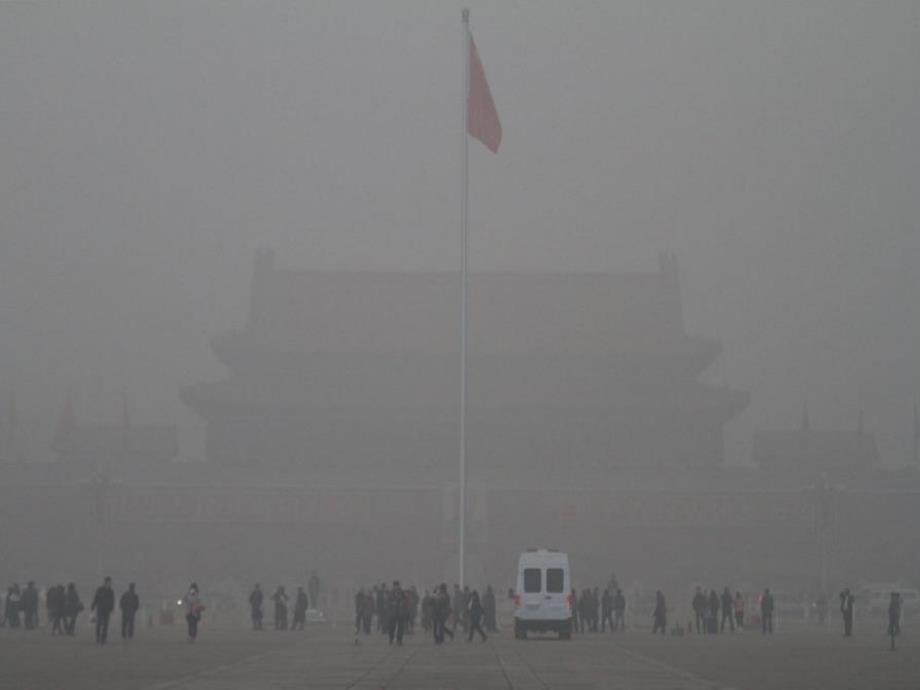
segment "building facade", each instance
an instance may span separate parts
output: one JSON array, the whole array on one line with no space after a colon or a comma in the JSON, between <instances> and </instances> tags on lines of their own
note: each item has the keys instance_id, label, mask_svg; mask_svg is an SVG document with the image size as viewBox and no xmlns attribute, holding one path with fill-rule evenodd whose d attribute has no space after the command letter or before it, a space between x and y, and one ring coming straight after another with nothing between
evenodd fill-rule
<instances>
[{"instance_id":1,"label":"building facade","mask_svg":"<svg viewBox=\"0 0 920 690\"><path fill-rule=\"evenodd\" d=\"M723 425L747 405L747 393L702 384L698 378L719 354L718 342L690 336L684 330L676 261L664 254L655 274L480 273L471 275L469 294L469 382L467 439L470 468L506 468L510 474L528 470L569 472L597 468L636 467L719 467L723 462ZM312 471L336 468L356 471L390 467L403 471L450 472L458 449L459 359L459 279L451 273L301 271L274 267L272 254L260 251L255 261L250 312L245 327L213 338L213 352L229 369L227 379L185 387L181 396L206 422L208 459L215 464L286 466Z\"/></svg>"}]
</instances>

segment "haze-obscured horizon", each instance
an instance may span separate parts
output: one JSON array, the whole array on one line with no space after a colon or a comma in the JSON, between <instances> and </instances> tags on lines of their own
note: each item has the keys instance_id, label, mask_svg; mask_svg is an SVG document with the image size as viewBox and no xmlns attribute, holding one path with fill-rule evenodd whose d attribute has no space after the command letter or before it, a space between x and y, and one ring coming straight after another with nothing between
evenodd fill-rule
<instances>
[{"instance_id":1,"label":"haze-obscured horizon","mask_svg":"<svg viewBox=\"0 0 920 690\"><path fill-rule=\"evenodd\" d=\"M679 258L687 332L720 340L724 351L708 378L753 393L750 408L728 426L727 461L748 463L753 430L797 425L806 401L813 427L854 428L860 406L868 429L878 431L883 463L899 464L909 459L913 401L920 392L920 267L918 180L920 176L920 11L916 2L634 2L151 3L2 3L0 16L0 401L15 389L19 419L30 428L33 457L42 459L66 389L74 389L78 421L117 421L126 389L133 419L180 423L183 459L201 459L200 422L178 399L179 386L222 375L206 339L245 320L254 250L270 246L287 267L455 270L459 263L461 6L472 7L472 27L503 125L504 137L498 156L470 142L472 270L655 271L658 251L673 251Z\"/></svg>"}]
</instances>

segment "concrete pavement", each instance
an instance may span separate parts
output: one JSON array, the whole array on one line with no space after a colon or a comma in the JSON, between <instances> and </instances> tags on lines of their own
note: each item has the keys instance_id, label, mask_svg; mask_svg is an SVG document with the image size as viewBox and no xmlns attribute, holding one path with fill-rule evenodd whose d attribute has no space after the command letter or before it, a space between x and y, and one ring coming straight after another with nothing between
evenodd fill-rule
<instances>
[{"instance_id":1,"label":"concrete pavement","mask_svg":"<svg viewBox=\"0 0 920 690\"><path fill-rule=\"evenodd\" d=\"M646 632L578 636L569 643L550 638L516 641L507 633L492 636L487 643L458 641L437 648L423 635L410 636L403 648L389 647L381 636L361 637L356 645L347 627L315 626L302 633L204 627L198 643L185 642L181 628L142 629L131 644L116 639L103 648L93 645L90 631L83 629L77 638L51 638L44 629L28 634L0 629L0 690L233 690L313 688L404 688L408 689L471 688L478 690L557 688L576 690L617 687L644 690L749 688L753 690L793 690L797 688L920 688L920 645L902 637L899 652L888 652L884 634L867 631L847 641L830 631L793 631L769 639L754 633L721 636L653 637Z\"/></svg>"}]
</instances>

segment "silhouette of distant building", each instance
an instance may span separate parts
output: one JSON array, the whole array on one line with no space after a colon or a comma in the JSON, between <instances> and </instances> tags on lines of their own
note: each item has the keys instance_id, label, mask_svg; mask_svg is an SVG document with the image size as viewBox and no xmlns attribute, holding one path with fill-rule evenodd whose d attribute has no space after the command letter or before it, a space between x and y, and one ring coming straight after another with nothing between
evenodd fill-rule
<instances>
[{"instance_id":1,"label":"silhouette of distant building","mask_svg":"<svg viewBox=\"0 0 920 690\"><path fill-rule=\"evenodd\" d=\"M721 353L718 342L688 335L684 330L676 259L664 254L655 273L475 273L470 279L468 453L471 467L535 467L566 472L588 467L717 467L723 462L723 425L748 404L747 393L700 383L697 378ZM245 327L212 338L213 353L231 370L228 379L186 387L181 397L207 421L207 456L214 463L359 469L394 465L405 468L454 468L458 443L459 358L459 276L449 272L330 271L277 269L270 252L260 251L255 260L249 316Z\"/></svg>"}]
</instances>

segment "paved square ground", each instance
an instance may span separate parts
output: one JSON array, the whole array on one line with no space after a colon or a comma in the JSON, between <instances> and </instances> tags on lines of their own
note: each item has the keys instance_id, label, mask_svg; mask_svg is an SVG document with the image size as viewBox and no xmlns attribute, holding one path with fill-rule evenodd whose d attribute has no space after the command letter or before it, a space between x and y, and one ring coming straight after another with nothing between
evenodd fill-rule
<instances>
[{"instance_id":1,"label":"paved square ground","mask_svg":"<svg viewBox=\"0 0 920 690\"><path fill-rule=\"evenodd\" d=\"M491 637L487 643L458 641L438 647L421 634L409 637L402 648L390 647L381 636L361 637L356 645L348 627L315 626L304 632L211 628L204 624L198 643L188 644L180 627L139 630L133 643L115 640L103 648L92 644L92 630L84 627L77 638L51 638L44 629L30 633L0 630L0 690L240 690L308 688L406 688L410 689L467 688L482 690L513 688L635 688L639 689L730 688L757 690L789 690L810 688L920 689L920 645L907 635L900 640L898 652L890 652L882 631L863 631L847 640L832 631L791 630L766 639L755 633L715 636L653 637L645 632L577 636L570 643L548 638L514 641L507 631Z\"/></svg>"}]
</instances>

